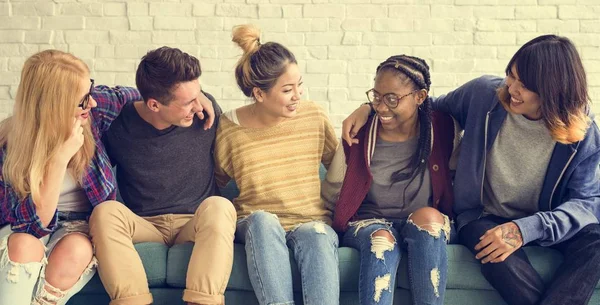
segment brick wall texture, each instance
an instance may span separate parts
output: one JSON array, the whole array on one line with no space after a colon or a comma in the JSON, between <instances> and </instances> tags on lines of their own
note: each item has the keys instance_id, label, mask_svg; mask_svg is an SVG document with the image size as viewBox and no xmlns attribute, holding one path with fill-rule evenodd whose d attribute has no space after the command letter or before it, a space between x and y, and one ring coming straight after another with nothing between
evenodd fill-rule
<instances>
[{"instance_id":1,"label":"brick wall texture","mask_svg":"<svg viewBox=\"0 0 600 305\"><path fill-rule=\"evenodd\" d=\"M203 1L175 0L158 1L34 0L0 0L0 119L11 113L23 63L26 58L37 51L54 48L70 52L85 60L98 84L134 85L135 70L140 58L149 50L164 45L177 47L199 58L203 69L201 80L205 90L213 94L226 111L249 102L235 85L233 67L241 52L231 41L231 28L237 24L254 23L262 29L262 41L277 41L291 49L298 59L305 82L305 98L318 102L325 108L338 132L342 121L356 106L365 101L364 92L371 87L376 65L390 55L406 53L426 59L432 69L432 95L440 95L481 74L503 75L505 65L520 45L540 34L552 33L567 36L575 42L583 58L595 111L600 111L600 0L207 0Z\"/></svg>"}]
</instances>

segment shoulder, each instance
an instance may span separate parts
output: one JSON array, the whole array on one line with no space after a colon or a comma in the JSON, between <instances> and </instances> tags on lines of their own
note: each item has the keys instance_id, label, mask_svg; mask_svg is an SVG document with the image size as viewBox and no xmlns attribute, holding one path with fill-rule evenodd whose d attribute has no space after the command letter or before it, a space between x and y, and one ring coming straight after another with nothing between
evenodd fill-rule
<instances>
[{"instance_id":1,"label":"shoulder","mask_svg":"<svg viewBox=\"0 0 600 305\"><path fill-rule=\"evenodd\" d=\"M329 119L325 111L322 106L313 101L303 100L300 102L300 106L298 110L298 113L301 117L313 119L317 118L326 121L330 120Z\"/></svg>"},{"instance_id":2,"label":"shoulder","mask_svg":"<svg viewBox=\"0 0 600 305\"><path fill-rule=\"evenodd\" d=\"M593 115L591 115L590 118L591 122L589 127L583 140L579 142L578 149L579 151L583 152L587 155L588 154L596 153L600 151L600 130L597 124Z\"/></svg>"}]
</instances>

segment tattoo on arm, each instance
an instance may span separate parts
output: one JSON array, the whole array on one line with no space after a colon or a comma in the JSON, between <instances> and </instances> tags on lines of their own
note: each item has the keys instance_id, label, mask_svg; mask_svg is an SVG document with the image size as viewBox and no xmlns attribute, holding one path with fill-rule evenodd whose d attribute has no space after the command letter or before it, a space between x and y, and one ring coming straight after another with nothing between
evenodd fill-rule
<instances>
[{"instance_id":1,"label":"tattoo on arm","mask_svg":"<svg viewBox=\"0 0 600 305\"><path fill-rule=\"evenodd\" d=\"M502 237L503 241L512 247L515 248L522 242L522 236L520 231L518 228L514 228L503 226L501 226L502 233Z\"/></svg>"}]
</instances>

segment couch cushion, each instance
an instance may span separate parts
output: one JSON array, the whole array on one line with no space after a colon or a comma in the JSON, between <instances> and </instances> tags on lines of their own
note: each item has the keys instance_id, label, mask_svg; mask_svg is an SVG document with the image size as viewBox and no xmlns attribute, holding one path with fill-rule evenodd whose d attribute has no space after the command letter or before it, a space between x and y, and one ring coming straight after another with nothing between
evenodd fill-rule
<instances>
[{"instance_id":1,"label":"couch cushion","mask_svg":"<svg viewBox=\"0 0 600 305\"><path fill-rule=\"evenodd\" d=\"M480 268L481 264L467 248L461 245L456 245L452 244L447 246L448 256L448 274L447 289L466 289L489 290L494 290L481 273ZM539 247L525 247L524 249L533 266L541 276L543 280L547 283L551 280L558 267L562 262L562 255L557 250ZM407 266L406 253L403 251L403 258L398 271L398 286L409 290L407 271Z\"/></svg>"},{"instance_id":2,"label":"couch cushion","mask_svg":"<svg viewBox=\"0 0 600 305\"><path fill-rule=\"evenodd\" d=\"M463 245L448 245L448 276L447 289L461 289L494 290L480 272L480 264ZM174 246L170 249L168 255L167 284L174 287L184 288L187 268L192 250L193 244L188 243ZM357 291L359 272L359 254L357 250L343 246L339 251L340 285L341 291L346 292ZM524 247L526 252L533 266L540 274L543 280L547 283L551 280L558 267L562 262L562 255L556 250L539 247ZM230 279L228 285L228 289L252 291L247 268L245 251L243 244L234 244L234 262ZM407 254L403 251L403 257L398 271L397 288L411 289L408 284L407 265ZM299 291L300 287L299 273L295 262L291 254L289 258L292 263L292 271L295 291ZM600 288L600 284L596 288Z\"/></svg>"},{"instance_id":3,"label":"couch cushion","mask_svg":"<svg viewBox=\"0 0 600 305\"><path fill-rule=\"evenodd\" d=\"M139 254L147 276L149 287L153 288L156 287L163 287L166 285L167 263L167 257L168 247L159 243L142 243L134 245ZM82 290L83 293L104 293L105 291L97 273L92 279Z\"/></svg>"},{"instance_id":4,"label":"couch cushion","mask_svg":"<svg viewBox=\"0 0 600 305\"><path fill-rule=\"evenodd\" d=\"M173 246L169 251L167 262L167 284L174 287L184 288L186 279L187 270L193 246L192 242ZM356 284L358 280L358 252L350 248L339 248L339 254L340 274L342 291L356 291ZM246 260L246 256L243 244L234 244L234 262L230 279L228 284L227 289L253 291L249 278ZM291 253L289 258L292 263L293 284L296 291L301 291L301 284L297 265Z\"/></svg>"}]
</instances>

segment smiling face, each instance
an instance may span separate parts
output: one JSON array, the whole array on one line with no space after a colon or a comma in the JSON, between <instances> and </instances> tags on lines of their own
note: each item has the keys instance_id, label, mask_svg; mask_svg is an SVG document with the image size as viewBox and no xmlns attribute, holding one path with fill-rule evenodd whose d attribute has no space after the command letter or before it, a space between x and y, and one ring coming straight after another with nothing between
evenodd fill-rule
<instances>
[{"instance_id":1,"label":"smiling face","mask_svg":"<svg viewBox=\"0 0 600 305\"><path fill-rule=\"evenodd\" d=\"M509 95L510 95L510 101L509 106L511 111L514 113L523 115L527 118L533 120L541 119L541 104L542 102L540 96L536 93L526 88L520 80L515 66L513 65L505 80Z\"/></svg>"},{"instance_id":2,"label":"smiling face","mask_svg":"<svg viewBox=\"0 0 600 305\"><path fill-rule=\"evenodd\" d=\"M418 107L422 102L420 95L423 93L420 91L416 91L411 82L401 79L398 74L388 71L383 71L378 74L375 80L375 85L374 90L376 95L380 97L380 103L374 103L374 108L378 115L382 127L385 131L392 132L403 130L402 126L413 126L418 117ZM390 93L402 98L398 100L398 105L394 108L388 107L383 100L385 95Z\"/></svg>"},{"instance_id":3,"label":"smiling face","mask_svg":"<svg viewBox=\"0 0 600 305\"><path fill-rule=\"evenodd\" d=\"M75 113L75 118L81 120L81 124L85 125L89 123L89 118L91 109L96 107L97 103L94 99L91 94L91 90L93 90L91 81L87 75L86 77L82 78L79 85L79 95L78 93L79 98L77 101ZM79 106L84 99L88 99L87 106L83 108Z\"/></svg>"},{"instance_id":4,"label":"smiling face","mask_svg":"<svg viewBox=\"0 0 600 305\"><path fill-rule=\"evenodd\" d=\"M196 78L196 80L176 84L171 93L173 98L165 105L159 102L154 103L151 107L156 107L158 116L162 122L169 126L173 125L181 127L190 127L193 123L194 117L199 108L198 106L200 99L208 99L201 91L199 82ZM155 101L152 98L151 101Z\"/></svg>"},{"instance_id":5,"label":"smiling face","mask_svg":"<svg viewBox=\"0 0 600 305\"><path fill-rule=\"evenodd\" d=\"M290 63L283 74L278 78L274 86L265 93L262 91L255 94L257 102L261 105L262 109L270 116L277 118L292 118L297 114L296 110L299 104L301 95L303 94L303 83L301 74L297 64L293 63ZM255 88L255 91L261 89Z\"/></svg>"}]
</instances>

